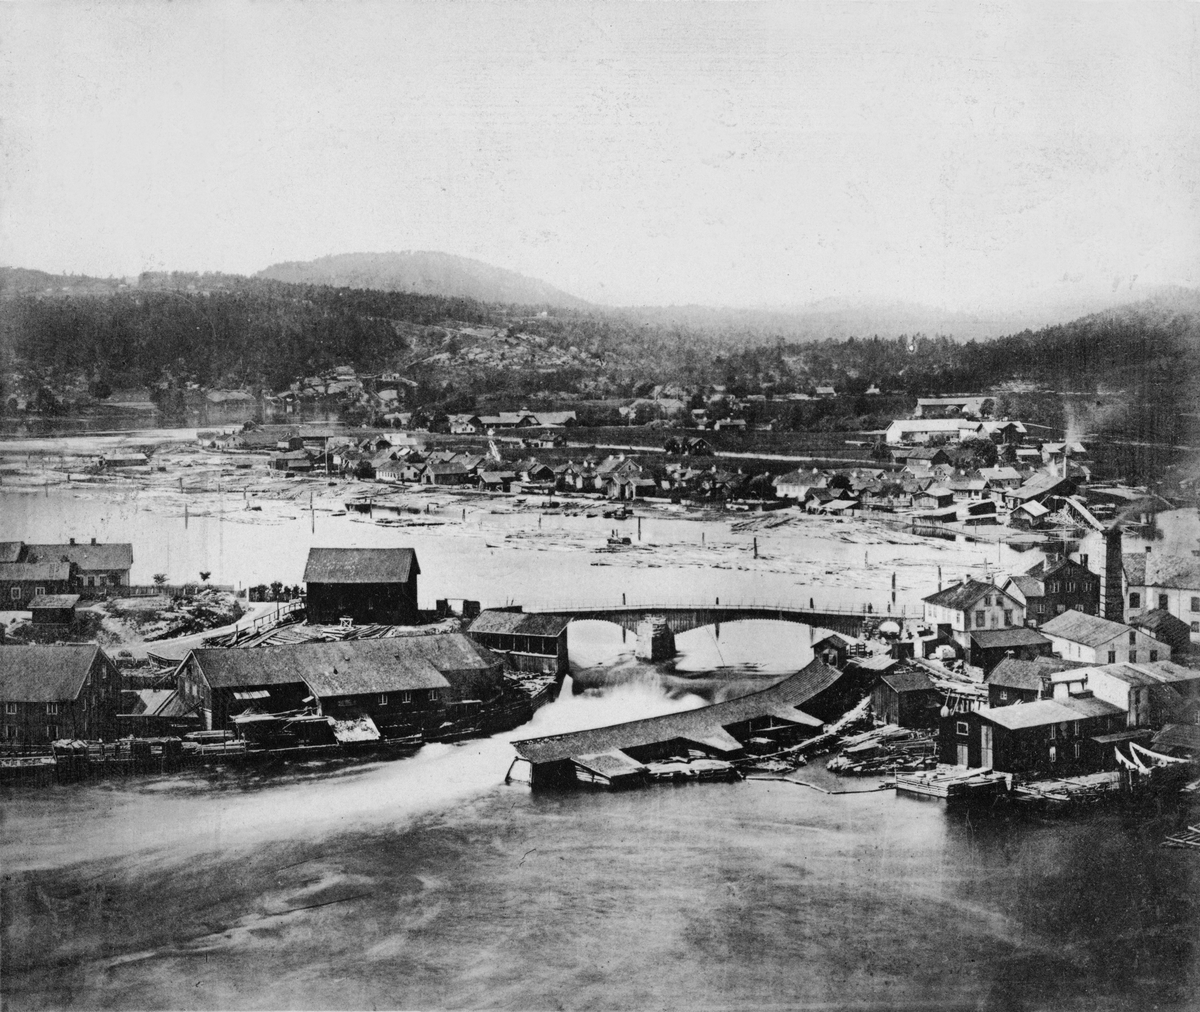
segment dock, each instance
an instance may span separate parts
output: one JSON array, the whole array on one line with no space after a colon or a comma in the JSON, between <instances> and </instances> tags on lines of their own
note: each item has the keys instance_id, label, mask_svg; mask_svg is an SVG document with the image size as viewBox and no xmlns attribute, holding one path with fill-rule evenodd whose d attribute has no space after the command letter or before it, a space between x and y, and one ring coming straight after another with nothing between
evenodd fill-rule
<instances>
[{"instance_id":1,"label":"dock","mask_svg":"<svg viewBox=\"0 0 1200 1012\"><path fill-rule=\"evenodd\" d=\"M958 766L938 765L934 770L895 774L895 787L898 792L944 799L949 802L963 802L990 801L1009 792L1009 775L987 769L967 769Z\"/></svg>"}]
</instances>

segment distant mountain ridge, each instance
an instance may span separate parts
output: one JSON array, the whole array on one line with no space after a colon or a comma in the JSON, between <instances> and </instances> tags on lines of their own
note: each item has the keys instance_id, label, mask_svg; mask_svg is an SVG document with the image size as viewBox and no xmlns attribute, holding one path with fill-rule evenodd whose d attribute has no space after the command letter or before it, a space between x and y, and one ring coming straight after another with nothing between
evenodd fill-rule
<instances>
[{"instance_id":1,"label":"distant mountain ridge","mask_svg":"<svg viewBox=\"0 0 1200 1012\"><path fill-rule=\"evenodd\" d=\"M552 306L576 309L590 308L589 303L542 281L466 257L430 251L407 251L383 253L355 253L332 255L302 262L297 261L274 264L259 272L258 277L291 283L315 284L386 291L402 291L428 295L470 298L481 302Z\"/></svg>"}]
</instances>

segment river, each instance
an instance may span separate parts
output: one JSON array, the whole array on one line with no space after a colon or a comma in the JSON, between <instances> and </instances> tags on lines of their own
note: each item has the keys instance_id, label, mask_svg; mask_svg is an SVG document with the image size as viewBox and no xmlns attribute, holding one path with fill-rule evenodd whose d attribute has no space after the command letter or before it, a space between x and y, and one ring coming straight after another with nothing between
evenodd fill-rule
<instances>
[{"instance_id":1,"label":"river","mask_svg":"<svg viewBox=\"0 0 1200 1012\"><path fill-rule=\"evenodd\" d=\"M1166 831L1200 819L1196 806L1051 820L1003 813L964 813L883 791L831 795L797 784L764 781L653 788L627 793L536 793L504 781L514 739L694 707L734 683L740 692L802 666L811 654L807 627L743 622L682 634L674 667L638 668L617 628L588 622L570 631L577 686L515 732L479 741L427 746L409 758L383 763L312 763L259 771L216 770L3 792L0 856L4 963L0 986L6 1008L358 1008L665 1009L902 1008L1091 1009L1195 1008L1200 989L1200 860L1158 845ZM648 519L641 535L657 547L649 561L595 550L606 520L549 536L549 518L482 515L464 525L398 530L322 514L305 516L294 504L264 503L261 515L184 517L146 497L118 500L55 491L4 497L1 539L57 540L71 533L135 542L135 578L211 568L219 582L299 581L309 544L412 544L422 563L422 597L474 597L490 603L555 595L806 597L825 592L844 602L863 594L886 608L891 573L899 571L900 601L919 599L936 577L1034 557L958 542L889 542L850 526L759 537L759 555L724 523ZM875 780L838 780L817 761L798 777L829 789L874 787Z\"/></svg>"},{"instance_id":2,"label":"river","mask_svg":"<svg viewBox=\"0 0 1200 1012\"><path fill-rule=\"evenodd\" d=\"M1157 846L1164 832L1190 816L1169 811L1137 818L1114 813L1058 820L949 811L941 804L876 791L834 796L797 784L754 782L652 788L628 793L537 793L502 781L512 754L509 739L697 704L695 699L670 700L652 687L625 684L602 695L567 695L516 732L481 741L428 746L407 760L357 765L316 763L267 772L221 771L6 792L2 836L5 971L2 984L6 1008L408 1008L620 1009L833 1008L1158 1009L1196 1007L1199 868L1194 855ZM826 788L871 787L874 781L839 781L815 763L798 776Z\"/></svg>"}]
</instances>

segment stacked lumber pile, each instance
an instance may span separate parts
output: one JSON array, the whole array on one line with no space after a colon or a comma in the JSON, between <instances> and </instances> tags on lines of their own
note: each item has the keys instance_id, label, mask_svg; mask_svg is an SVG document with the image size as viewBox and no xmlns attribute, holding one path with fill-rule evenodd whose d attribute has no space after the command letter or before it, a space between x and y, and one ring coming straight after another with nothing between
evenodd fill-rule
<instances>
[{"instance_id":1,"label":"stacked lumber pile","mask_svg":"<svg viewBox=\"0 0 1200 1012\"><path fill-rule=\"evenodd\" d=\"M885 726L844 739L844 746L841 752L826 764L829 770L844 774L878 774L933 769L936 765L936 740L933 732L898 727L894 724Z\"/></svg>"}]
</instances>

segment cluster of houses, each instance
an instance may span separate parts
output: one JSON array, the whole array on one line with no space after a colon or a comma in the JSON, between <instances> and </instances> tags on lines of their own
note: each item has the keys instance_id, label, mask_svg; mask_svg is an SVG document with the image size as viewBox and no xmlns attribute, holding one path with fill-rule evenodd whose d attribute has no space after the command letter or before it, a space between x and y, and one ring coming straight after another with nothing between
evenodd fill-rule
<instances>
[{"instance_id":1,"label":"cluster of houses","mask_svg":"<svg viewBox=\"0 0 1200 1012\"><path fill-rule=\"evenodd\" d=\"M170 728L226 729L247 715L307 710L342 722L370 718L383 737L434 731L447 720L481 710L505 691L502 674L506 666L555 674L566 661L565 621L528 627L530 615L509 622L510 641L495 638L503 623L486 612L477 618L479 631L300 643L286 646L198 648L190 651L173 672L172 687L122 691L120 672L99 645L39 646L0 645L0 703L3 707L2 741L11 746L45 746L59 739L112 740L122 734ZM420 621L417 603L418 560L412 548L387 549L312 549L305 572L309 623L377 623L406 626ZM483 645L490 635L499 653Z\"/></svg>"},{"instance_id":2,"label":"cluster of houses","mask_svg":"<svg viewBox=\"0 0 1200 1012\"><path fill-rule=\"evenodd\" d=\"M62 617L66 611L72 612L80 597L106 596L107 589L128 586L133 560L132 544L126 543L98 543L94 538L87 542L71 539L66 544L31 544L18 541L0 542L0 609L33 611L34 623L59 623L70 620Z\"/></svg>"},{"instance_id":3,"label":"cluster of houses","mask_svg":"<svg viewBox=\"0 0 1200 1012\"><path fill-rule=\"evenodd\" d=\"M907 513L928 524L958 523L967 526L994 525L1006 519L1010 526L1036 531L1051 524L1050 518L1079 490L1078 480L1026 465L1003 465L974 469L956 466L942 447L908 449L900 472L871 467L837 470L795 470L772 479L777 497L794 501L808 511L848 514L866 510Z\"/></svg>"},{"instance_id":4,"label":"cluster of houses","mask_svg":"<svg viewBox=\"0 0 1200 1012\"><path fill-rule=\"evenodd\" d=\"M1081 562L1054 556L996 582L966 579L924 598L925 625L909 640L896 641L888 655L871 659L879 670L872 701L879 717L905 726L936 728L943 762L1018 774L1068 775L1114 768L1119 747L1132 741L1183 757L1200 758L1200 671L1185 666L1191 646L1190 626L1170 612L1170 590L1147 600L1144 584L1122 592L1135 603L1124 623L1101 615L1100 577ZM945 664L957 656L966 665L954 676ZM1194 602L1200 616L1200 589Z\"/></svg>"}]
</instances>

